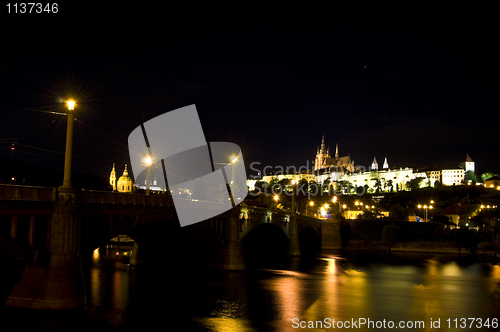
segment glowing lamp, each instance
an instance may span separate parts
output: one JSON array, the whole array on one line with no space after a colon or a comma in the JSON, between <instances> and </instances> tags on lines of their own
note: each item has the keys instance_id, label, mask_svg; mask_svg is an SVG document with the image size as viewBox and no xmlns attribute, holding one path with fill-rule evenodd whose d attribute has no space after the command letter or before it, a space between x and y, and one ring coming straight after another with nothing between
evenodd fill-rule
<instances>
[{"instance_id":1,"label":"glowing lamp","mask_svg":"<svg viewBox=\"0 0 500 332\"><path fill-rule=\"evenodd\" d=\"M69 111L70 110L74 110L75 105L75 101L71 100L69 100L66 103Z\"/></svg>"}]
</instances>

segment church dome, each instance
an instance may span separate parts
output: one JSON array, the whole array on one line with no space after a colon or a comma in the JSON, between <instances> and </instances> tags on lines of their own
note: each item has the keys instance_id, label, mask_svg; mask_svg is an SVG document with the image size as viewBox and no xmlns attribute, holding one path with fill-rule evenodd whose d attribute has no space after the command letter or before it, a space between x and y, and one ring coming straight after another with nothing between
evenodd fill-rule
<instances>
[{"instance_id":1,"label":"church dome","mask_svg":"<svg viewBox=\"0 0 500 332\"><path fill-rule=\"evenodd\" d=\"M120 192L132 192L133 181L131 177L128 175L127 166L125 163L125 168L122 176L118 179L117 184L117 190Z\"/></svg>"}]
</instances>

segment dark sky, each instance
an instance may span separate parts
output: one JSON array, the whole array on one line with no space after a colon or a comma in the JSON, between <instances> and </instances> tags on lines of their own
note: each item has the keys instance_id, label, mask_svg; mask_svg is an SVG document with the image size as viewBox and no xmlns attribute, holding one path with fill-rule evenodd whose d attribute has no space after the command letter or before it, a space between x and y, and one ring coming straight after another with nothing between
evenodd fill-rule
<instances>
[{"instance_id":1,"label":"dark sky","mask_svg":"<svg viewBox=\"0 0 500 332\"><path fill-rule=\"evenodd\" d=\"M129 162L127 140L129 133L143 122L163 113L195 103L208 141L232 141L241 146L247 167L252 162L275 166L304 165L313 159L322 134L333 152L338 142L341 155L350 155L357 165L369 166L375 155L380 165L387 156L390 166L457 165L469 154L476 163L476 168L500 172L498 78L499 5L479 4L430 6L404 5L336 7L308 6L260 7L252 4L242 7L199 7L179 8L146 1L60 1L58 14L10 14L3 0L0 18L0 157L11 158L10 147L12 140L17 142L14 158L40 165L62 168L65 139L65 117L40 111L61 112L64 108L62 101L71 96L77 100L75 136L75 171L108 176L112 162L122 165Z\"/></svg>"}]
</instances>

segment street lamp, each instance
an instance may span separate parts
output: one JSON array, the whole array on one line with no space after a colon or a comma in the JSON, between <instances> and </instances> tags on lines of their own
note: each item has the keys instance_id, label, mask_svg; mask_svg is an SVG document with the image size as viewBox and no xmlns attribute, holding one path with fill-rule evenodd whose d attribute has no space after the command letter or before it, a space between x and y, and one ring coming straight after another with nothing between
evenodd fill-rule
<instances>
[{"instance_id":1,"label":"street lamp","mask_svg":"<svg viewBox=\"0 0 500 332\"><path fill-rule=\"evenodd\" d=\"M151 156L146 156L146 158L144 160L147 167L147 171L146 186L146 195L150 195L150 176L151 166L153 162L153 161Z\"/></svg>"},{"instance_id":2,"label":"street lamp","mask_svg":"<svg viewBox=\"0 0 500 332\"><path fill-rule=\"evenodd\" d=\"M65 159L64 176L63 185L59 188L64 189L71 189L72 187L71 175L72 171L72 157L73 137L74 117L73 112L76 104L74 100L68 100L66 103L68 108L67 115L67 129L66 142Z\"/></svg>"},{"instance_id":3,"label":"street lamp","mask_svg":"<svg viewBox=\"0 0 500 332\"><path fill-rule=\"evenodd\" d=\"M423 205L423 206L419 204L417 207L420 209L421 208L423 208L425 211L425 222L429 221L428 220L428 209L433 209L433 206L432 205L426 206L428 205ZM433 201L430 202L433 203Z\"/></svg>"},{"instance_id":4,"label":"street lamp","mask_svg":"<svg viewBox=\"0 0 500 332\"><path fill-rule=\"evenodd\" d=\"M291 181L293 188L292 186L293 191L292 198L292 212L295 213L296 213L295 205L295 201L296 189L295 187L296 181L294 180Z\"/></svg>"},{"instance_id":5,"label":"street lamp","mask_svg":"<svg viewBox=\"0 0 500 332\"><path fill-rule=\"evenodd\" d=\"M306 217L307 215L307 211L308 205L312 207L313 205L314 207L314 203L315 202L311 201L307 204L306 205Z\"/></svg>"}]
</instances>

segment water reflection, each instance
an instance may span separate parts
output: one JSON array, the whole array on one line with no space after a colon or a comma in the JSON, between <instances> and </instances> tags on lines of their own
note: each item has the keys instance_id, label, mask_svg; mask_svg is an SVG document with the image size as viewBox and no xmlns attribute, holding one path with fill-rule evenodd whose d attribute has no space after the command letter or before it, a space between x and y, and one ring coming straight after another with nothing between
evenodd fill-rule
<instances>
[{"instance_id":1,"label":"water reflection","mask_svg":"<svg viewBox=\"0 0 500 332\"><path fill-rule=\"evenodd\" d=\"M326 318L347 321L360 319L406 321L424 321L426 326L418 331L431 331L430 321L441 318L441 329L446 319L468 317L495 318L500 314L500 265L486 257L461 257L457 255L443 255L400 253L375 255L342 255L338 253L316 258L289 258L253 267L244 272L225 272L181 266L161 265L133 267L129 265L130 249L103 248L92 254L92 264L87 272L88 310L73 316L32 312L21 314L24 319L27 315L31 320L21 319L19 328L35 326L43 330L65 330L69 327L76 332L104 326L108 331L152 329L159 324L166 330L175 329L174 323L185 331L298 331L292 327L293 320L322 321Z\"/></svg>"}]
</instances>

